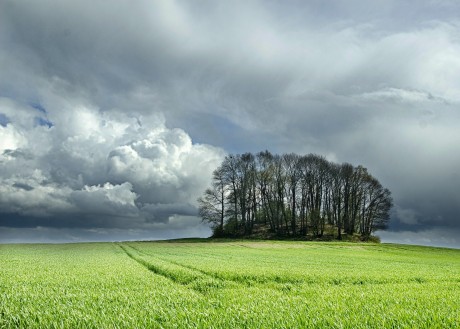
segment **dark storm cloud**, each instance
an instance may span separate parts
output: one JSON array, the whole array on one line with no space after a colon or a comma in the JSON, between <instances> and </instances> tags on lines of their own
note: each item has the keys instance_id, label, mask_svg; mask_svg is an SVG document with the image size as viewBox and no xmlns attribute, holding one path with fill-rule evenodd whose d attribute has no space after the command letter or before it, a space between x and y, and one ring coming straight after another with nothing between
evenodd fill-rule
<instances>
[{"instance_id":1,"label":"dark storm cloud","mask_svg":"<svg viewBox=\"0 0 460 329\"><path fill-rule=\"evenodd\" d=\"M12 186L16 188L22 189L26 191L30 191L34 189L33 187L27 184L19 183L14 183Z\"/></svg>"},{"instance_id":2,"label":"dark storm cloud","mask_svg":"<svg viewBox=\"0 0 460 329\"><path fill-rule=\"evenodd\" d=\"M208 184L210 174L223 155L221 148L228 152L270 150L274 152L320 153L334 161L365 165L393 194L395 202L390 232L433 232L440 237L446 230L459 230L459 146L460 58L460 23L457 16L460 6L456 1L328 1L250 1L223 2L149 1L128 2L120 1L23 1L2 1L0 8L0 59L2 75L0 81L0 208L4 227L14 227L13 222L27 223L29 238L36 226L41 237L52 234L54 226L103 239L104 233L88 231L102 227L119 237L130 228L173 235L179 231L182 219L190 233L200 225L189 218L196 218L196 198ZM447 243L459 245L448 236Z\"/></svg>"}]
</instances>

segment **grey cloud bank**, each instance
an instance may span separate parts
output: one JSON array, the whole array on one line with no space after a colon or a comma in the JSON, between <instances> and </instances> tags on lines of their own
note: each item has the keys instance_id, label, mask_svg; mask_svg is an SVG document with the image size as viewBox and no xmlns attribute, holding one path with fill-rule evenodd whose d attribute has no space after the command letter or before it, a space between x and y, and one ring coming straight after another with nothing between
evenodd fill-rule
<instances>
[{"instance_id":1,"label":"grey cloud bank","mask_svg":"<svg viewBox=\"0 0 460 329\"><path fill-rule=\"evenodd\" d=\"M257 151L267 149L273 152L319 153L334 161L365 165L393 193L395 204L389 232L380 233L383 240L460 247L460 226L458 214L460 210L460 112L460 38L459 3L452 1L332 1L327 4L315 1L224 2L148 1L129 2L77 1L2 1L0 7L0 241L58 241L142 239L208 235L209 231L196 216L196 199L207 186L212 171L227 152Z\"/></svg>"}]
</instances>

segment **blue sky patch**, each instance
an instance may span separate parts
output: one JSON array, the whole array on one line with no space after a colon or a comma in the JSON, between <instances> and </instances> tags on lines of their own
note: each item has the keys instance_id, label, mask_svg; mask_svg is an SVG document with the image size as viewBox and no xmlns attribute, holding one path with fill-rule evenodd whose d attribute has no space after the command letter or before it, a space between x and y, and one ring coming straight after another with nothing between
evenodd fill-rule
<instances>
[{"instance_id":1,"label":"blue sky patch","mask_svg":"<svg viewBox=\"0 0 460 329\"><path fill-rule=\"evenodd\" d=\"M30 103L30 106L40 112L45 115L45 117L37 116L34 118L35 126L45 126L49 128L53 127L54 125L51 121L46 118L46 117L48 113L46 109L39 103Z\"/></svg>"},{"instance_id":2,"label":"blue sky patch","mask_svg":"<svg viewBox=\"0 0 460 329\"><path fill-rule=\"evenodd\" d=\"M53 127L55 125L52 122L45 118L39 117L35 117L35 125L38 126L45 126L49 128Z\"/></svg>"},{"instance_id":3,"label":"blue sky patch","mask_svg":"<svg viewBox=\"0 0 460 329\"><path fill-rule=\"evenodd\" d=\"M31 103L30 106L35 109L44 114L47 114L47 111L46 110L41 104L37 103Z\"/></svg>"},{"instance_id":4,"label":"blue sky patch","mask_svg":"<svg viewBox=\"0 0 460 329\"><path fill-rule=\"evenodd\" d=\"M0 113L0 125L4 127L6 127L7 124L11 122L10 121L9 118L5 115L6 114Z\"/></svg>"}]
</instances>

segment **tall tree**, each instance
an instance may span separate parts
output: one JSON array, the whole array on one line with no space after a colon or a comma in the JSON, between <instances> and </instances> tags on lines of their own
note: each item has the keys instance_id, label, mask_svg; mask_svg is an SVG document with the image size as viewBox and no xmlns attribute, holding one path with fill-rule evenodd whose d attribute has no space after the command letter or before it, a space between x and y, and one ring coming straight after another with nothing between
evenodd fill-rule
<instances>
[{"instance_id":1,"label":"tall tree","mask_svg":"<svg viewBox=\"0 0 460 329\"><path fill-rule=\"evenodd\" d=\"M199 213L203 220L211 224L214 230L214 236L222 235L224 231L225 214L226 206L226 197L227 187L223 168L219 166L213 173L211 188L206 189L203 196L198 199L199 207Z\"/></svg>"},{"instance_id":2,"label":"tall tree","mask_svg":"<svg viewBox=\"0 0 460 329\"><path fill-rule=\"evenodd\" d=\"M389 212L393 204L390 191L382 186L378 180L370 175L365 176L365 192L363 195L362 214L361 221L361 234L365 240L370 236L373 231L379 228L386 228L389 218Z\"/></svg>"},{"instance_id":3,"label":"tall tree","mask_svg":"<svg viewBox=\"0 0 460 329\"><path fill-rule=\"evenodd\" d=\"M296 196L297 188L299 181L300 177L299 156L293 153L288 154L284 154L283 157L284 170L286 177L286 197L287 205L289 210L290 223L290 227L292 235L296 235L296 230L297 222L296 213L297 209L296 204Z\"/></svg>"},{"instance_id":4,"label":"tall tree","mask_svg":"<svg viewBox=\"0 0 460 329\"><path fill-rule=\"evenodd\" d=\"M240 160L240 155L230 155L226 156L222 164L222 173L227 186L228 186L228 199L231 209L229 206L228 212L233 222L233 225L237 230L239 225L238 219L239 213L238 209L239 207L240 180L238 174L238 168Z\"/></svg>"}]
</instances>

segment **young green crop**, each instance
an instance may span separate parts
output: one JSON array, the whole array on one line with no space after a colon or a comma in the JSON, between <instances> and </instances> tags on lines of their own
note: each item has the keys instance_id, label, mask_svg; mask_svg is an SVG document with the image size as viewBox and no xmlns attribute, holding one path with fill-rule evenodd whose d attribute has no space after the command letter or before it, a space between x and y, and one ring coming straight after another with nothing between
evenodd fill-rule
<instances>
[{"instance_id":1,"label":"young green crop","mask_svg":"<svg viewBox=\"0 0 460 329\"><path fill-rule=\"evenodd\" d=\"M226 241L222 242L142 242L46 245L0 245L0 328L286 328L458 328L460 324L460 250L395 245L342 243Z\"/></svg>"}]
</instances>

